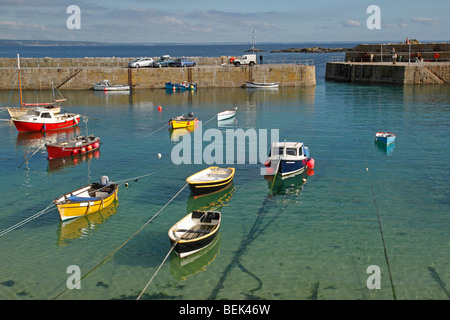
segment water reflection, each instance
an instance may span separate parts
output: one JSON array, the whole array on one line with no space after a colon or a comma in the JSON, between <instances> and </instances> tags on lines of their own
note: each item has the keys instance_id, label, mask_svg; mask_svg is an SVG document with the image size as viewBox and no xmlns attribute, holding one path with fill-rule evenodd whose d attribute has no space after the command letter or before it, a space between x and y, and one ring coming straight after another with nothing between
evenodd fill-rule
<instances>
[{"instance_id":1,"label":"water reflection","mask_svg":"<svg viewBox=\"0 0 450 320\"><path fill-rule=\"evenodd\" d=\"M215 240L206 248L194 254L182 259L181 260L173 250L170 257L170 272L176 280L186 280L190 276L203 271L206 271L207 267L214 261L220 250L221 236L220 231Z\"/></svg>"},{"instance_id":2,"label":"water reflection","mask_svg":"<svg viewBox=\"0 0 450 320\"><path fill-rule=\"evenodd\" d=\"M80 239L85 239L93 235L96 229L106 222L106 220L116 213L118 208L118 201L114 201L111 205L99 211L78 218L65 221L59 223L57 233L57 242L58 246L65 246L69 244L71 240Z\"/></svg>"}]
</instances>

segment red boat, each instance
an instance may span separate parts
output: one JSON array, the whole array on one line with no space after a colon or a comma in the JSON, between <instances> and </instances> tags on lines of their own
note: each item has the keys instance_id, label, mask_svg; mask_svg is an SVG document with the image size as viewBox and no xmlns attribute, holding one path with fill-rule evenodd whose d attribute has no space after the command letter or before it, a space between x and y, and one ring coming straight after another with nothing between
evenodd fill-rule
<instances>
[{"instance_id":1,"label":"red boat","mask_svg":"<svg viewBox=\"0 0 450 320\"><path fill-rule=\"evenodd\" d=\"M93 135L87 136L80 136L70 140L67 140L55 143L48 143L46 144L48 155L48 159L61 158L61 157L76 156L97 150L100 146L100 138Z\"/></svg>"},{"instance_id":2,"label":"red boat","mask_svg":"<svg viewBox=\"0 0 450 320\"><path fill-rule=\"evenodd\" d=\"M16 127L19 132L26 132L47 131L54 130L76 126L80 120L80 115L72 113L59 114L55 114L47 108L37 107L33 109L29 109L26 115L21 116L17 118L12 119Z\"/></svg>"}]
</instances>

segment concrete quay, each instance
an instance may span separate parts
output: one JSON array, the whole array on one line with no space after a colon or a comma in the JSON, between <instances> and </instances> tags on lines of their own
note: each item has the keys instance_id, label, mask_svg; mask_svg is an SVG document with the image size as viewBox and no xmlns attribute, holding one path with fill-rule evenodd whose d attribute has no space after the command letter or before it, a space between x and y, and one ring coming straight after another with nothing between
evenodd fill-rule
<instances>
[{"instance_id":1,"label":"concrete quay","mask_svg":"<svg viewBox=\"0 0 450 320\"><path fill-rule=\"evenodd\" d=\"M51 89L52 83L60 90L67 89L91 89L94 83L97 83L104 79L108 79L111 84L129 84L134 89L157 88L165 88L165 82L180 82L184 81L196 83L199 88L240 87L247 81L266 82L279 82L281 86L292 87L299 86L304 87L316 85L315 74L315 66L311 66L295 64L266 64L253 66L236 67L228 63L228 57L208 58L195 57L190 59L198 62L197 66L192 68L128 68L127 64L134 58L86 58L82 59L46 58L21 58L21 76L23 89ZM6 58L0 58L0 90L9 90L13 85L18 83L17 74L16 59Z\"/></svg>"}]
</instances>

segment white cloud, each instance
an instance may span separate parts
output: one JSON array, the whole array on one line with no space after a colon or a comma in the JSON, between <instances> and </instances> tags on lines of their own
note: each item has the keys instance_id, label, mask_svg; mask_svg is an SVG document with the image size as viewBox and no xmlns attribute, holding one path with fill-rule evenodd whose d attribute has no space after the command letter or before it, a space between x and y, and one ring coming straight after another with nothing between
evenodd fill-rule
<instances>
[{"instance_id":1,"label":"white cloud","mask_svg":"<svg viewBox=\"0 0 450 320\"><path fill-rule=\"evenodd\" d=\"M412 19L413 21L418 22L422 24L429 25L435 25L433 26L441 25L442 23L440 19L428 17L417 17Z\"/></svg>"},{"instance_id":2,"label":"white cloud","mask_svg":"<svg viewBox=\"0 0 450 320\"><path fill-rule=\"evenodd\" d=\"M360 22L356 20L352 20L348 19L344 24L345 27L357 27L361 26L361 23Z\"/></svg>"}]
</instances>

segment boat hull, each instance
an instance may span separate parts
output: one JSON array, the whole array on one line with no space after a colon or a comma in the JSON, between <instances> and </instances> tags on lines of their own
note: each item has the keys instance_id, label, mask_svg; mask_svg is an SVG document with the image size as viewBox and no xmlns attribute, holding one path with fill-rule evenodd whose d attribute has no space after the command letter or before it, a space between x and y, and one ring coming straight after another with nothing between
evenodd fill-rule
<instances>
[{"instance_id":1,"label":"boat hull","mask_svg":"<svg viewBox=\"0 0 450 320\"><path fill-rule=\"evenodd\" d=\"M278 88L278 83L262 83L250 82L246 82L247 89L248 88Z\"/></svg>"},{"instance_id":2,"label":"boat hull","mask_svg":"<svg viewBox=\"0 0 450 320\"><path fill-rule=\"evenodd\" d=\"M226 111L224 112L218 113L217 116L218 121L220 121L224 120L229 119L235 116L236 111L232 111L228 112Z\"/></svg>"},{"instance_id":3,"label":"boat hull","mask_svg":"<svg viewBox=\"0 0 450 320\"><path fill-rule=\"evenodd\" d=\"M105 86L95 84L94 83L93 88L95 91L128 91L130 90L130 86L121 85L109 86Z\"/></svg>"},{"instance_id":4,"label":"boat hull","mask_svg":"<svg viewBox=\"0 0 450 320\"><path fill-rule=\"evenodd\" d=\"M61 121L53 122L42 122L24 121L17 119L11 119L19 132L29 132L48 131L55 130L72 127L78 125L80 118L79 114Z\"/></svg>"},{"instance_id":5,"label":"boat hull","mask_svg":"<svg viewBox=\"0 0 450 320\"><path fill-rule=\"evenodd\" d=\"M181 259L200 251L211 245L217 237L220 226L221 215L220 212L214 211L193 211L177 223L169 230L168 234L171 244L175 245L174 250ZM193 219L201 219L198 223L194 222ZM203 216L206 218L199 218Z\"/></svg>"},{"instance_id":6,"label":"boat hull","mask_svg":"<svg viewBox=\"0 0 450 320\"><path fill-rule=\"evenodd\" d=\"M167 82L168 83L165 83L166 90L175 91L179 90L180 91L184 91L193 90L193 91L197 89L197 84L183 84Z\"/></svg>"},{"instance_id":7,"label":"boat hull","mask_svg":"<svg viewBox=\"0 0 450 320\"><path fill-rule=\"evenodd\" d=\"M185 128L189 129L193 129L198 122L198 119L194 119L194 120L187 121L181 120L171 120L170 123L172 129Z\"/></svg>"},{"instance_id":8,"label":"boat hull","mask_svg":"<svg viewBox=\"0 0 450 320\"><path fill-rule=\"evenodd\" d=\"M63 157L76 156L87 153L92 152L99 149L100 145L100 137L95 137L94 139L90 139L86 142L75 146L71 146L70 144L64 145L63 143L49 144L46 145L48 154L48 159L52 159L59 158Z\"/></svg>"},{"instance_id":9,"label":"boat hull","mask_svg":"<svg viewBox=\"0 0 450 320\"><path fill-rule=\"evenodd\" d=\"M188 183L190 189L195 196L205 195L205 194L217 192L228 187L233 181L235 170L234 168L226 168L232 172L225 178L216 180L206 181L200 181L196 180L196 175L201 174L201 173L215 168L220 169L217 167L210 167L195 174L187 178L186 180Z\"/></svg>"},{"instance_id":10,"label":"boat hull","mask_svg":"<svg viewBox=\"0 0 450 320\"><path fill-rule=\"evenodd\" d=\"M278 171L282 176L297 173L302 171L306 169L307 160L281 160L280 162Z\"/></svg>"},{"instance_id":11,"label":"boat hull","mask_svg":"<svg viewBox=\"0 0 450 320\"><path fill-rule=\"evenodd\" d=\"M95 197L90 198L88 197L82 198L76 197L72 200L68 199L62 203L58 203L55 199L55 203L57 207L62 221L77 218L91 213L96 212L112 204L113 202L118 200L117 191L118 193L118 185L112 185L113 191L109 193L107 197L103 198ZM68 196L69 194L65 195Z\"/></svg>"},{"instance_id":12,"label":"boat hull","mask_svg":"<svg viewBox=\"0 0 450 320\"><path fill-rule=\"evenodd\" d=\"M375 141L379 142L380 143L388 145L394 143L395 141L396 135L392 133L388 132L378 132L375 136Z\"/></svg>"}]
</instances>

